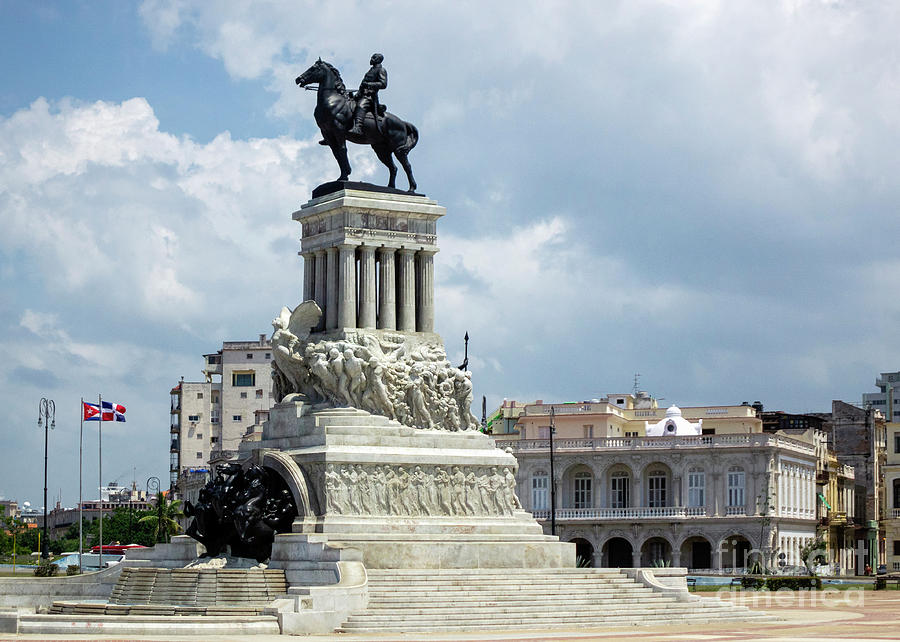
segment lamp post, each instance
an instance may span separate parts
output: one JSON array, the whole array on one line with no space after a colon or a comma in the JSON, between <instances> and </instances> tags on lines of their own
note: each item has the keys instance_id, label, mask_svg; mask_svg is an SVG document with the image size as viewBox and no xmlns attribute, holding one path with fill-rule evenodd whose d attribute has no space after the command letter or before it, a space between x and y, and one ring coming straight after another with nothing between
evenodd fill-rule
<instances>
[{"instance_id":1,"label":"lamp post","mask_svg":"<svg viewBox=\"0 0 900 642\"><path fill-rule=\"evenodd\" d=\"M551 403L550 412L550 425L549 429L550 449L550 484L551 506L551 535L556 535L556 521L555 517L556 509L556 493L554 467L554 435L555 431L554 418L555 414L554 407Z\"/></svg>"},{"instance_id":2,"label":"lamp post","mask_svg":"<svg viewBox=\"0 0 900 642\"><path fill-rule=\"evenodd\" d=\"M41 556L43 560L49 558L48 549L47 526L47 479L48 457L48 441L49 429L55 428L55 402L46 398L42 398L39 403L39 408L38 427L44 427L45 431L44 479L44 491L43 500L44 504L43 525L43 533L41 547Z\"/></svg>"}]
</instances>

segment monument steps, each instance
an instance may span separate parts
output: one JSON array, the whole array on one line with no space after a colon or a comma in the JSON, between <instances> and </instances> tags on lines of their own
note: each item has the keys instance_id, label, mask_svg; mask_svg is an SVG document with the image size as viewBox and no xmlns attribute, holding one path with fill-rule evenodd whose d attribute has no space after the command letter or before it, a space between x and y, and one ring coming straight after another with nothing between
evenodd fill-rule
<instances>
[{"instance_id":1,"label":"monument steps","mask_svg":"<svg viewBox=\"0 0 900 642\"><path fill-rule=\"evenodd\" d=\"M615 569L449 569L445 570L419 569L388 570L373 569L368 572L369 602L366 610L351 614L338 631L360 633L431 632L473 630L566 628L665 624L675 622L705 623L721 619L769 621L772 617L718 599L695 597L686 601L682 595L657 592Z\"/></svg>"},{"instance_id":2,"label":"monument steps","mask_svg":"<svg viewBox=\"0 0 900 642\"><path fill-rule=\"evenodd\" d=\"M211 607L233 604L247 605L254 604L263 605L287 593L284 571L279 569L164 569L137 567L123 569L109 599L110 604L138 605L143 604L201 606Z\"/></svg>"},{"instance_id":3,"label":"monument steps","mask_svg":"<svg viewBox=\"0 0 900 642\"><path fill-rule=\"evenodd\" d=\"M175 617L170 614L146 614L132 613L125 617L118 615L21 615L18 622L18 633L34 635L71 635L75 634L113 636L158 635L173 636L213 636L276 635L280 633L277 617L270 615L257 615L249 616L231 613L203 615L187 615Z\"/></svg>"}]
</instances>

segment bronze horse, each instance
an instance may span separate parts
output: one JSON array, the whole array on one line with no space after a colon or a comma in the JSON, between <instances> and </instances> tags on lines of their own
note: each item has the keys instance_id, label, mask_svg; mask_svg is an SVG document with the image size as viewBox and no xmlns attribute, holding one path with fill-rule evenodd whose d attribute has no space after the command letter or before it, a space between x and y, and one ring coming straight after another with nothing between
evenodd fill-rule
<instances>
[{"instance_id":1,"label":"bronze horse","mask_svg":"<svg viewBox=\"0 0 900 642\"><path fill-rule=\"evenodd\" d=\"M310 84L317 83L317 103L314 113L315 119L327 144L331 149L341 171L338 181L347 181L352 169L348 161L346 141L371 146L378 157L390 171L388 186L394 189L397 169L392 159L392 153L404 168L408 179L410 193L417 188L407 156L418 141L418 132L415 126L386 111L379 125L372 113L366 115L363 125L363 135L349 134L353 124L355 101L346 89L339 72L334 66L320 59L296 79L296 84L305 88Z\"/></svg>"}]
</instances>

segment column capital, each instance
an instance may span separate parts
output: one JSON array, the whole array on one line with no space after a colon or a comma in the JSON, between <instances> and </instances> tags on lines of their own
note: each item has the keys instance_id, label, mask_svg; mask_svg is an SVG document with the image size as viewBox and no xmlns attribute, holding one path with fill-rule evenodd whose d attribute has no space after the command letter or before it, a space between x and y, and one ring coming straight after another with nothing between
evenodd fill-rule
<instances>
[{"instance_id":1,"label":"column capital","mask_svg":"<svg viewBox=\"0 0 900 642\"><path fill-rule=\"evenodd\" d=\"M358 247L360 251L374 255L376 249L378 249L374 246L368 245L360 245Z\"/></svg>"},{"instance_id":2,"label":"column capital","mask_svg":"<svg viewBox=\"0 0 900 642\"><path fill-rule=\"evenodd\" d=\"M401 255L414 255L417 251L416 249L410 248L402 247L397 250Z\"/></svg>"},{"instance_id":3,"label":"column capital","mask_svg":"<svg viewBox=\"0 0 900 642\"><path fill-rule=\"evenodd\" d=\"M336 248L342 250L348 250L353 249L354 251L357 247L361 247L357 244L344 242L337 245Z\"/></svg>"},{"instance_id":4,"label":"column capital","mask_svg":"<svg viewBox=\"0 0 900 642\"><path fill-rule=\"evenodd\" d=\"M397 248L389 246L380 246L375 249L377 249L379 253L386 254L394 254L397 250Z\"/></svg>"},{"instance_id":5,"label":"column capital","mask_svg":"<svg viewBox=\"0 0 900 642\"><path fill-rule=\"evenodd\" d=\"M419 250L415 250L416 253L420 255L431 256L435 255L438 251L439 250L433 249L421 249Z\"/></svg>"}]
</instances>

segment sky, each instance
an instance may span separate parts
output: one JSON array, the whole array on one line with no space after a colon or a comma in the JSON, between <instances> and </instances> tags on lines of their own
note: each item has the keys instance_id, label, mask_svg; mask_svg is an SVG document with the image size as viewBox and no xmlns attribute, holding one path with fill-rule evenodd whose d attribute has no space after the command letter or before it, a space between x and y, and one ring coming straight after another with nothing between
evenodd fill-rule
<instances>
[{"instance_id":1,"label":"sky","mask_svg":"<svg viewBox=\"0 0 900 642\"><path fill-rule=\"evenodd\" d=\"M49 441L49 504L75 505L78 499L79 399L98 396L127 406L127 423L104 426L103 480L144 487L150 475L168 481L169 391L180 379L201 380L202 354L267 331L282 305L296 306L302 294L299 227L291 218L316 187L339 173L312 120L315 96L296 87L293 79L320 57L338 67L350 87L363 77L372 52L383 52L390 82L380 101L419 128L420 140L410 157L420 190L446 207L436 259L436 324L452 362L461 362L466 331L478 407L483 394L490 410L504 399L573 401L630 391L639 372L641 389L681 407L762 401L769 410L828 412L833 398L858 403L880 372L900 369L900 182L900 43L900 4L859 0L709 0L362 2L183 0L33 2L0 0L0 346L6 356L0 398L5 411L0 496L43 506L42 430L36 425L40 398L53 398L58 414ZM385 184L388 174L367 148L352 147L353 179ZM84 497L97 495L97 428L84 428Z\"/></svg>"}]
</instances>

